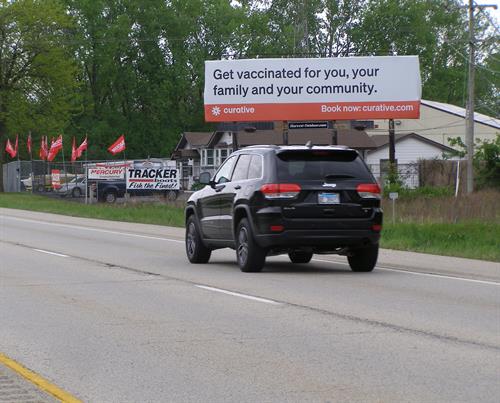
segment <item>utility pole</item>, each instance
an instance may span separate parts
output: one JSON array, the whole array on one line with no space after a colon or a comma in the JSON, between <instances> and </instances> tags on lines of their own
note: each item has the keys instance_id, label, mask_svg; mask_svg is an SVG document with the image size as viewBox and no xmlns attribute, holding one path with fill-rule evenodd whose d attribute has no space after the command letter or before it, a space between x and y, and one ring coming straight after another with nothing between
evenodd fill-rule
<instances>
[{"instance_id":1,"label":"utility pole","mask_svg":"<svg viewBox=\"0 0 500 403\"><path fill-rule=\"evenodd\" d=\"M473 0L469 0L468 10L469 14L469 58L468 81L468 97L466 119L466 139L467 161L467 179L466 183L467 193L472 193L474 189L473 167L474 145L474 94L475 72L475 48L474 25L474 12L476 8L481 9L491 7L497 10L497 5L490 4L480 5L475 4Z\"/></svg>"}]
</instances>

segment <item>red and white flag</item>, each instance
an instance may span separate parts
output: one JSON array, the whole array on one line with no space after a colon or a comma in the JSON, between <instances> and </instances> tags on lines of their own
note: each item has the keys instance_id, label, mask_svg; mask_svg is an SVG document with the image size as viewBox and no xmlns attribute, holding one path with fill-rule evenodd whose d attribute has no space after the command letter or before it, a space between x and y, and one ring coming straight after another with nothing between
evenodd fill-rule
<instances>
[{"instance_id":1,"label":"red and white flag","mask_svg":"<svg viewBox=\"0 0 500 403\"><path fill-rule=\"evenodd\" d=\"M72 146L71 158L71 162L74 162L77 158L77 153L75 141L75 137L73 137Z\"/></svg>"},{"instance_id":2,"label":"red and white flag","mask_svg":"<svg viewBox=\"0 0 500 403\"><path fill-rule=\"evenodd\" d=\"M40 144L39 156L41 160L47 160L48 155L48 151L47 136L42 136Z\"/></svg>"},{"instance_id":3,"label":"red and white flag","mask_svg":"<svg viewBox=\"0 0 500 403\"><path fill-rule=\"evenodd\" d=\"M125 140L124 135L121 135L112 145L108 147L108 151L112 154L114 155L123 151L126 149Z\"/></svg>"},{"instance_id":4,"label":"red and white flag","mask_svg":"<svg viewBox=\"0 0 500 403\"><path fill-rule=\"evenodd\" d=\"M31 133L29 133L27 140L27 146L28 152L31 156L32 150L32 140Z\"/></svg>"},{"instance_id":5,"label":"red and white flag","mask_svg":"<svg viewBox=\"0 0 500 403\"><path fill-rule=\"evenodd\" d=\"M6 147L5 145L5 150L13 159L16 155L16 151L12 145L9 138L8 140L7 138Z\"/></svg>"},{"instance_id":6,"label":"red and white flag","mask_svg":"<svg viewBox=\"0 0 500 403\"><path fill-rule=\"evenodd\" d=\"M15 150L15 154L13 155L17 155L18 151L18 135L16 135Z\"/></svg>"},{"instance_id":7,"label":"red and white flag","mask_svg":"<svg viewBox=\"0 0 500 403\"><path fill-rule=\"evenodd\" d=\"M87 138L87 136L85 139L76 150L76 157L79 158L80 158L85 150L87 150L88 145Z\"/></svg>"},{"instance_id":8,"label":"red and white flag","mask_svg":"<svg viewBox=\"0 0 500 403\"><path fill-rule=\"evenodd\" d=\"M58 152L62 149L63 145L62 139L62 135L58 135L60 136L54 141L52 141L50 149L48 153L47 161L53 161Z\"/></svg>"}]
</instances>

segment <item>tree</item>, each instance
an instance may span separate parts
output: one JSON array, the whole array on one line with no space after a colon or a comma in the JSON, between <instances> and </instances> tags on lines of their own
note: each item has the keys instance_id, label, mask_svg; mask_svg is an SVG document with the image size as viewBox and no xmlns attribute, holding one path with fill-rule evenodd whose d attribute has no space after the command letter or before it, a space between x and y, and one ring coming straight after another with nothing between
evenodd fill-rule
<instances>
[{"instance_id":1,"label":"tree","mask_svg":"<svg viewBox=\"0 0 500 403\"><path fill-rule=\"evenodd\" d=\"M5 155L3 150L7 133L26 133L30 130L45 134L64 130L73 111L78 107L75 76L76 68L68 44L68 31L71 27L71 19L67 16L63 7L57 0L21 0L13 2L6 0L0 0L0 144L2 148L0 155L0 190L3 190L3 176L1 170Z\"/></svg>"}]
</instances>

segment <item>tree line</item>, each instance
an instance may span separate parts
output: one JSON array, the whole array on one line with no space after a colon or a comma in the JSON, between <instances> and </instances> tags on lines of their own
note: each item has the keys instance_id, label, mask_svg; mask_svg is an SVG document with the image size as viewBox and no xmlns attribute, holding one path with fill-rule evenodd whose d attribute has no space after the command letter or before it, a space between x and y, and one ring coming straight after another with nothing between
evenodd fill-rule
<instances>
[{"instance_id":1,"label":"tree line","mask_svg":"<svg viewBox=\"0 0 500 403\"><path fill-rule=\"evenodd\" d=\"M420 57L424 98L464 106L466 97L467 54L468 50L467 13L460 0L129 0L0 0L0 162L5 161L4 145L7 137L19 133L21 156L28 157L22 142L31 130L36 150L41 136L62 134L67 145L75 135L78 143L88 134L90 159L108 158L106 149L120 133L126 136L128 157L168 156L178 140L181 132L214 129L203 121L203 89L204 61L226 58L299 57L337 57L359 55L416 55ZM486 11L477 12L476 31L478 51L476 93L477 110L492 116L499 116L500 63L498 27Z\"/></svg>"}]
</instances>

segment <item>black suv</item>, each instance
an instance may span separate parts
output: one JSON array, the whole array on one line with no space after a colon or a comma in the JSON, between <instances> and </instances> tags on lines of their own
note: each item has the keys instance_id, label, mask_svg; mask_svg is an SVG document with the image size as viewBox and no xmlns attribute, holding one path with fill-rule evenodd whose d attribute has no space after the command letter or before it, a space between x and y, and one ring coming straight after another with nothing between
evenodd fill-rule
<instances>
[{"instance_id":1,"label":"black suv","mask_svg":"<svg viewBox=\"0 0 500 403\"><path fill-rule=\"evenodd\" d=\"M309 263L314 253L346 255L352 271L372 271L377 261L382 218L382 211L380 207L380 188L367 166L355 150L338 146L268 146L250 146L233 153L218 170L212 180L208 172L200 174L200 182L207 185L189 198L185 212L186 224L186 251L190 263L207 263L214 249L229 247L235 249L239 268L245 272L257 272L262 270L266 256L287 253L292 263Z\"/></svg>"}]
</instances>

